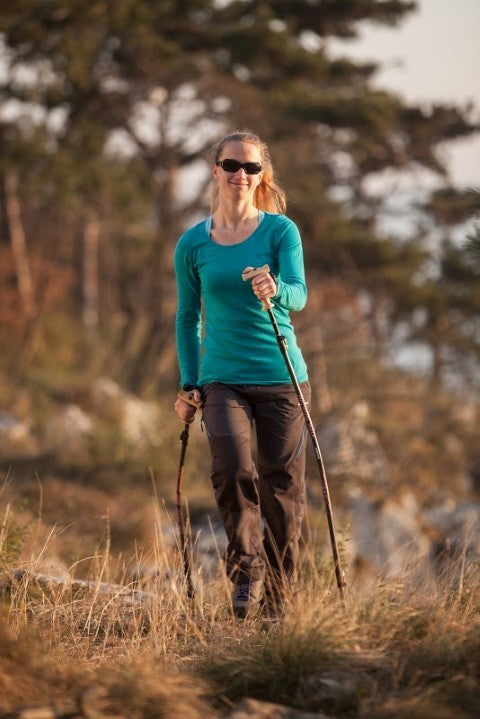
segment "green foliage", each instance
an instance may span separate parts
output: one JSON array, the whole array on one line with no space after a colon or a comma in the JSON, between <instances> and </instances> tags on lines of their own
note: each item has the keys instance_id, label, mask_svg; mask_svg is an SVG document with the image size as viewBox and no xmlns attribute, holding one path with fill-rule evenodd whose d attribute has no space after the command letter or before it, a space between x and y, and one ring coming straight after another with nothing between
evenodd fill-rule
<instances>
[{"instance_id":1,"label":"green foliage","mask_svg":"<svg viewBox=\"0 0 480 719\"><path fill-rule=\"evenodd\" d=\"M480 233L478 229L477 229L476 233L469 236L467 241L465 245L465 252L468 259L469 259L475 270L475 273L478 275L480 271Z\"/></svg>"},{"instance_id":2,"label":"green foliage","mask_svg":"<svg viewBox=\"0 0 480 719\"><path fill-rule=\"evenodd\" d=\"M477 276L480 272L480 226L478 221L480 218L480 190L471 189L465 193L465 200L470 209L470 213L474 220L474 225L473 230L468 236L464 248L465 258L473 268Z\"/></svg>"},{"instance_id":3,"label":"green foliage","mask_svg":"<svg viewBox=\"0 0 480 719\"><path fill-rule=\"evenodd\" d=\"M417 7L414 2L368 0L340 2L267 2L256 0L222 3L205 0L107 3L23 2L0 10L8 67L0 101L19 100L22 114L1 124L0 171L16 171L29 259L38 269L33 278L38 302L36 337L42 337L44 313L61 308L75 322L85 316L87 283L85 263L88 229L93 217L100 236L95 265L90 270L98 286L94 294L101 335L107 335L112 351L99 360L130 388L144 393L176 383L172 338L175 292L172 265L173 245L185 226L207 211L208 148L225 129L249 125L267 140L290 202L289 211L301 228L312 283L326 275L347 282L351 293L363 294L372 308L370 323L377 354L387 353L400 323L408 323L415 336L415 316L426 310L418 286L426 283L425 294L433 294L426 274L437 253L426 244L422 227L405 243L378 230L382 202L369 196L364 186L371 175L387 170L406 171L419 165L444 176L445 168L438 150L442 142L474 133L479 128L470 110L449 106L410 106L397 96L371 86L377 67L330 56L324 37L356 37L361 21L396 26ZM472 207L448 186L422 205L429 222L449 226ZM44 292L62 271L72 279L48 304L43 302ZM444 337L433 320L422 341L443 345ZM35 359L40 342L26 342L24 356ZM476 307L462 307L468 325ZM196 175L195 188L185 193L185 182ZM469 343L476 345L475 333L465 325ZM17 323L19 337L25 330L20 313ZM38 109L38 120L34 120L30 107ZM333 199L340 189L344 200ZM15 286L15 272L8 279Z\"/></svg>"}]
</instances>

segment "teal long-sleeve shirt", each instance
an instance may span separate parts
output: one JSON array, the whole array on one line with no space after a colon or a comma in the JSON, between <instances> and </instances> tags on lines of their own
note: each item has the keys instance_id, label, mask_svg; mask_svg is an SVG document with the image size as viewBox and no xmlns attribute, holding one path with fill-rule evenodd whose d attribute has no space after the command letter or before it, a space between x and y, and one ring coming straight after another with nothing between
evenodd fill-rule
<instances>
[{"instance_id":1,"label":"teal long-sleeve shirt","mask_svg":"<svg viewBox=\"0 0 480 719\"><path fill-rule=\"evenodd\" d=\"M210 238L209 220L204 220L183 233L177 244L174 257L177 286L176 340L181 385L203 386L211 382L222 382L228 384L255 384L268 385L290 383L291 379L279 348L269 316L253 293L250 282L242 281L241 273L247 266L258 267L268 264L278 283L278 291L273 299L275 316L281 332L287 340L288 353L299 383L307 380L307 369L296 339L289 312L301 310L305 305L307 294L304 271L302 244L297 226L285 216L265 212L256 230L245 240L234 245L220 245Z\"/></svg>"}]
</instances>

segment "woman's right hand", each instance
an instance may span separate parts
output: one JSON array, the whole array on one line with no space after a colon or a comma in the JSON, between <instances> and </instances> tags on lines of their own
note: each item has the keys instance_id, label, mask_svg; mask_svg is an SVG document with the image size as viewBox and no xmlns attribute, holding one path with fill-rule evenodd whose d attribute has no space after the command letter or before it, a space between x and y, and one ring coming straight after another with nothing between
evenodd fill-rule
<instances>
[{"instance_id":1,"label":"woman's right hand","mask_svg":"<svg viewBox=\"0 0 480 719\"><path fill-rule=\"evenodd\" d=\"M179 417L183 423L191 423L194 419L197 407L181 398L177 397L175 404L175 409ZM201 406L202 400L201 392L197 389L191 391L194 402L199 406Z\"/></svg>"}]
</instances>

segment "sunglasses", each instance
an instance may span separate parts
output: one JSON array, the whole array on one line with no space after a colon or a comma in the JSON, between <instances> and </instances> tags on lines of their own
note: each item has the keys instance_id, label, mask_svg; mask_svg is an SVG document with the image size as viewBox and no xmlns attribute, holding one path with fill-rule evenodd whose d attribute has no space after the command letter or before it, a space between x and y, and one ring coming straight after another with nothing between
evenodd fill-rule
<instances>
[{"instance_id":1,"label":"sunglasses","mask_svg":"<svg viewBox=\"0 0 480 719\"><path fill-rule=\"evenodd\" d=\"M246 174L250 175L254 175L260 173L262 169L261 163L255 162L248 162L242 163L236 160L232 159L225 159L217 162L216 161L216 165L221 167L226 172L231 173L235 173L242 168L243 168Z\"/></svg>"}]
</instances>

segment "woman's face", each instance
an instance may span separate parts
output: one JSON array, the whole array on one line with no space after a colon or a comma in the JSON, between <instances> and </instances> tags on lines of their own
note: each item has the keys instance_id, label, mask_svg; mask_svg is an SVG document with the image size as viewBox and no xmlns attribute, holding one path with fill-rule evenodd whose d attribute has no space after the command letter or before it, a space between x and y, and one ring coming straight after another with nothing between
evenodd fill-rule
<instances>
[{"instance_id":1,"label":"woman's face","mask_svg":"<svg viewBox=\"0 0 480 719\"><path fill-rule=\"evenodd\" d=\"M243 167L235 172L227 172L220 166L214 165L212 172L214 179L218 182L219 197L227 196L234 200L243 201L249 198L253 201L253 198L256 188L261 183L262 173L254 174L247 174ZM224 160L229 159L236 160L242 163L250 162L262 164L261 152L255 144L241 141L234 141L226 144L222 149L219 160Z\"/></svg>"}]
</instances>

